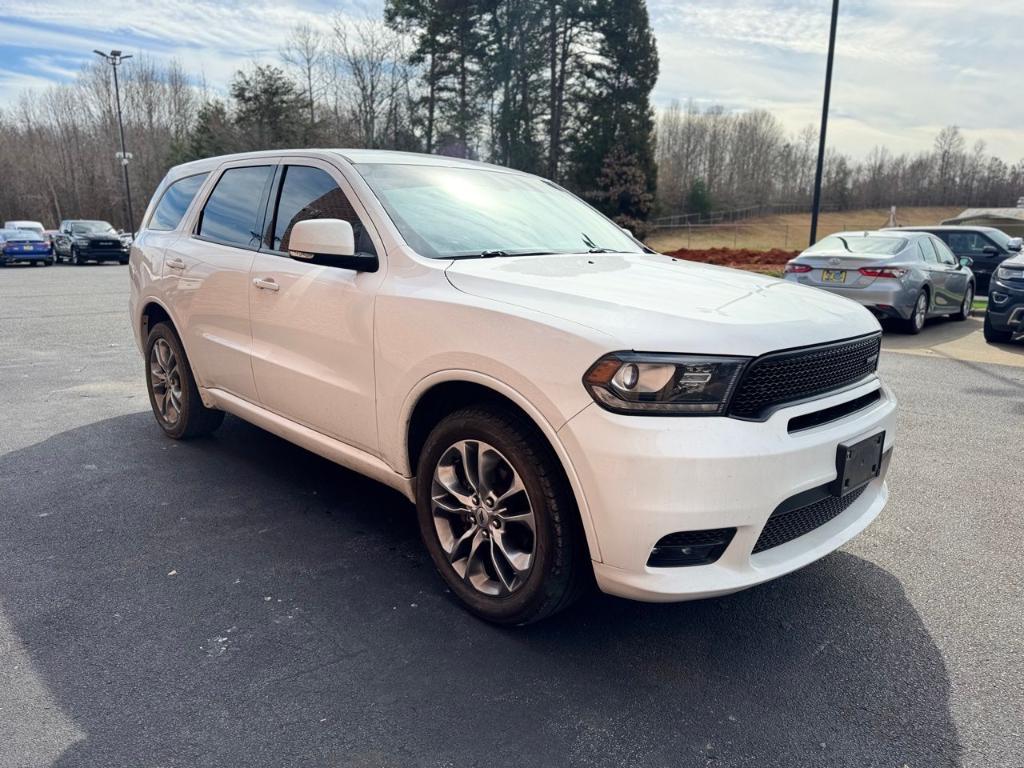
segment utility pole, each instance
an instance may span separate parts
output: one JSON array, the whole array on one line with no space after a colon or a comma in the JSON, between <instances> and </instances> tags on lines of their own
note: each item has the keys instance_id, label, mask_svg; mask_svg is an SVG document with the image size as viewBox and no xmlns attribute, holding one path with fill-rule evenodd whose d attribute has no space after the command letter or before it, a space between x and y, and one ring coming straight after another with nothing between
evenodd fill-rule
<instances>
[{"instance_id":1,"label":"utility pole","mask_svg":"<svg viewBox=\"0 0 1024 768\"><path fill-rule=\"evenodd\" d=\"M126 196L127 232L134 233L134 221L128 165L132 157L131 153L127 152L123 122L121 102L119 92L118 68L123 61L132 57L130 54L124 56L120 50L113 50L108 54L98 50L93 51L112 66L115 91L117 113L121 150L116 156L122 165Z\"/></svg>"},{"instance_id":2,"label":"utility pole","mask_svg":"<svg viewBox=\"0 0 1024 768\"><path fill-rule=\"evenodd\" d=\"M819 138L819 148L813 197L810 233L810 246L817 242L817 231L821 200L821 192L824 160L826 145L826 136L828 117L836 35L839 5L839 0L833 0L830 32L821 123Z\"/></svg>"}]
</instances>

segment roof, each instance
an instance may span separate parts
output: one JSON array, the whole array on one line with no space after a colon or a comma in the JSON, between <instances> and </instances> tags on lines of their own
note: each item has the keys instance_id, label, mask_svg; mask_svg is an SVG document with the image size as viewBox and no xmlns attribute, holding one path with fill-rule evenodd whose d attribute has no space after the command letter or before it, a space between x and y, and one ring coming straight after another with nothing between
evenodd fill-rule
<instances>
[{"instance_id":1,"label":"roof","mask_svg":"<svg viewBox=\"0 0 1024 768\"><path fill-rule=\"evenodd\" d=\"M517 174L522 173L511 169L478 161L440 155L386 150L329 148L310 148L306 149L290 149L268 150L224 155L193 161L176 166L169 171L168 176L174 179L210 171L226 162L254 159L278 157L313 157L331 154L338 156L355 165L366 164L394 164L473 168L494 170Z\"/></svg>"},{"instance_id":2,"label":"roof","mask_svg":"<svg viewBox=\"0 0 1024 768\"><path fill-rule=\"evenodd\" d=\"M997 228L984 225L945 225L905 225L891 228L887 228L887 231L905 231L928 232L951 231L955 232L960 231L969 231L973 232L982 231L998 231Z\"/></svg>"},{"instance_id":3,"label":"roof","mask_svg":"<svg viewBox=\"0 0 1024 768\"><path fill-rule=\"evenodd\" d=\"M981 219L992 220L999 219L1024 222L1024 208L977 208L975 209L967 209L957 216L951 219L944 221L943 224L955 224L960 222Z\"/></svg>"}]
</instances>

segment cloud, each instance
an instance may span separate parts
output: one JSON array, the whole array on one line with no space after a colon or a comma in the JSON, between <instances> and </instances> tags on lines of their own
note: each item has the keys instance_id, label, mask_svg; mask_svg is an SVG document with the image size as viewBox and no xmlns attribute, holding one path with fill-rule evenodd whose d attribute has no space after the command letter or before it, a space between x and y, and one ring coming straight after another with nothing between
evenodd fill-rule
<instances>
[{"instance_id":1,"label":"cloud","mask_svg":"<svg viewBox=\"0 0 1024 768\"><path fill-rule=\"evenodd\" d=\"M1024 101L1016 97L1021 66L1019 33L1024 29L1024 1L994 0L972 4L965 24L965 0L843 0L839 24L830 134L836 147L861 155L880 142L897 151L927 149L940 126L958 123L969 137L985 139L990 149L1011 162L1024 157ZM158 4L117 0L4 0L0 21L0 104L12 102L25 90L67 80L93 57L92 48L119 49L165 59L175 58L215 90L223 91L234 72L257 59L275 59L295 23L304 22L329 32L331 15L338 11L354 16L380 16L384 0L221 0L161 0ZM656 107L692 98L701 103L720 103L730 110L769 108L794 132L819 119L829 21L828 0L647 0L661 58L661 75L654 94Z\"/></svg>"}]
</instances>

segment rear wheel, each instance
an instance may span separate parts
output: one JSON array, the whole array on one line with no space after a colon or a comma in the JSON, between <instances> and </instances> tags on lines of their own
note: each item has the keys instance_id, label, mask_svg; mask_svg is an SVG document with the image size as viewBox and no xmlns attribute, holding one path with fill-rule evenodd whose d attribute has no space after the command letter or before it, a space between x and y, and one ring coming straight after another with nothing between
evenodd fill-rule
<instances>
[{"instance_id":1,"label":"rear wheel","mask_svg":"<svg viewBox=\"0 0 1024 768\"><path fill-rule=\"evenodd\" d=\"M450 414L429 434L418 464L416 496L420 533L435 565L454 595L474 614L499 624L518 625L535 622L568 606L586 587L587 554L575 504L557 459L538 430L522 416L504 409L474 406Z\"/></svg>"},{"instance_id":2,"label":"rear wheel","mask_svg":"<svg viewBox=\"0 0 1024 768\"><path fill-rule=\"evenodd\" d=\"M223 420L224 412L210 408L203 404L185 352L175 331L169 323L157 323L148 334L146 349L146 382L152 409L158 423L165 433L173 439L186 439L211 433L219 427Z\"/></svg>"},{"instance_id":3,"label":"rear wheel","mask_svg":"<svg viewBox=\"0 0 1024 768\"><path fill-rule=\"evenodd\" d=\"M928 303L928 296L927 292L922 290L919 294L915 302L910 318L906 320L902 321L902 328L904 332L913 335L919 334L923 328L927 317Z\"/></svg>"},{"instance_id":4,"label":"rear wheel","mask_svg":"<svg viewBox=\"0 0 1024 768\"><path fill-rule=\"evenodd\" d=\"M988 313L986 313L984 321L983 331L985 340L989 343L1007 343L1011 340L1012 334L1010 331L997 330L992 325L990 317Z\"/></svg>"},{"instance_id":5,"label":"rear wheel","mask_svg":"<svg viewBox=\"0 0 1024 768\"><path fill-rule=\"evenodd\" d=\"M966 320L971 314L973 306L974 294L974 286L969 284L966 290L963 302L958 312L953 315L953 319L960 321Z\"/></svg>"}]
</instances>

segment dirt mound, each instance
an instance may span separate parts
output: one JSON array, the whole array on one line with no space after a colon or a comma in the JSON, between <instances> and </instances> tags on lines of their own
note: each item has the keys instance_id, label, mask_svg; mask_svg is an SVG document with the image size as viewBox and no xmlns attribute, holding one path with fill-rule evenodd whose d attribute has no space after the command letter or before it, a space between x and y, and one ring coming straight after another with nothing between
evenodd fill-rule
<instances>
[{"instance_id":1,"label":"dirt mound","mask_svg":"<svg viewBox=\"0 0 1024 768\"><path fill-rule=\"evenodd\" d=\"M787 262L797 256L799 252L779 249L773 249L765 251L717 247L706 249L688 249L684 248L669 252L666 255L682 259L736 268L763 267L782 267Z\"/></svg>"}]
</instances>

